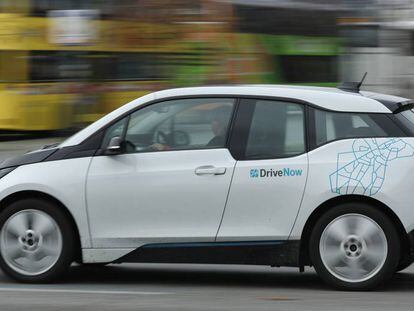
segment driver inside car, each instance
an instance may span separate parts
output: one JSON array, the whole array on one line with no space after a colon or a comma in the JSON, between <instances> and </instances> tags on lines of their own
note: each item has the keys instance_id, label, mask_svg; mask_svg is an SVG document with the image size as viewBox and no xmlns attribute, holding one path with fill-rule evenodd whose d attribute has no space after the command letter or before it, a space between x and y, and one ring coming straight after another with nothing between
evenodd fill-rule
<instances>
[{"instance_id":1,"label":"driver inside car","mask_svg":"<svg viewBox=\"0 0 414 311\"><path fill-rule=\"evenodd\" d=\"M226 137L225 137L227 118L228 120L228 113L223 109L216 109L213 115L211 122L211 130L214 136L209 141L204 147L220 147L224 146ZM160 143L154 143L148 147L149 150L158 151L165 151L171 148L169 145Z\"/></svg>"},{"instance_id":2,"label":"driver inside car","mask_svg":"<svg viewBox=\"0 0 414 311\"><path fill-rule=\"evenodd\" d=\"M214 137L207 143L206 147L219 147L224 146L226 137L225 138L226 125L225 127L227 115L216 113L211 123L211 129L214 135Z\"/></svg>"}]
</instances>

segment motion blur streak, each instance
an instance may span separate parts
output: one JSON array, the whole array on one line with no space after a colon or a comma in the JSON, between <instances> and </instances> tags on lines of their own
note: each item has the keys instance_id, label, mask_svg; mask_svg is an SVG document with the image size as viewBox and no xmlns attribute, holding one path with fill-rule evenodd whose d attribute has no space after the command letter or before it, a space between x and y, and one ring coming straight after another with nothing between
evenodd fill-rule
<instances>
[{"instance_id":1,"label":"motion blur streak","mask_svg":"<svg viewBox=\"0 0 414 311\"><path fill-rule=\"evenodd\" d=\"M369 72L364 88L411 97L414 14L412 1L359 0L148 0L60 0L0 0L0 126L0 131L51 131L82 127L127 102L151 91L177 86L238 83L305 84L325 86L335 86L339 80L359 80L364 72Z\"/></svg>"}]
</instances>

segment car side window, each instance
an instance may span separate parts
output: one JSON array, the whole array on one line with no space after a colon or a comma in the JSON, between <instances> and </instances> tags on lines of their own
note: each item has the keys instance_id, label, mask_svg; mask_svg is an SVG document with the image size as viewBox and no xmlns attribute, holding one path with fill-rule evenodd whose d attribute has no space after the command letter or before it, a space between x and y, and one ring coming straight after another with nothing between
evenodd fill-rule
<instances>
[{"instance_id":1,"label":"car side window","mask_svg":"<svg viewBox=\"0 0 414 311\"><path fill-rule=\"evenodd\" d=\"M325 111L316 109L315 112L316 145L318 146L328 142L340 139L352 138L375 137L394 137L405 136L404 132L389 118L385 115L379 114L355 113Z\"/></svg>"},{"instance_id":2,"label":"car side window","mask_svg":"<svg viewBox=\"0 0 414 311\"><path fill-rule=\"evenodd\" d=\"M118 137L122 137L125 127L127 119L128 118L124 118L120 120L112 125L106 130L105 135L101 144L102 148L106 148L108 145L111 139L118 136Z\"/></svg>"},{"instance_id":3,"label":"car side window","mask_svg":"<svg viewBox=\"0 0 414 311\"><path fill-rule=\"evenodd\" d=\"M256 101L247 141L245 159L265 159L289 157L305 152L304 108L302 105L298 104L278 101L262 100Z\"/></svg>"},{"instance_id":4,"label":"car side window","mask_svg":"<svg viewBox=\"0 0 414 311\"><path fill-rule=\"evenodd\" d=\"M143 108L131 114L125 137L126 153L157 151L222 148L225 146L229 126L233 110L235 99L229 98L199 98L195 99L183 99L171 100L154 104Z\"/></svg>"}]
</instances>

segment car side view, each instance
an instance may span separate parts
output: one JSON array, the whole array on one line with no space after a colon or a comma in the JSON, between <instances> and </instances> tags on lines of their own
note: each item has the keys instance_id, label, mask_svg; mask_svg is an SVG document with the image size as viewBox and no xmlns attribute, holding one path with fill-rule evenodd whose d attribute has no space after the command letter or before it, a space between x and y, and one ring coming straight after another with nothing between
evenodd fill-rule
<instances>
[{"instance_id":1,"label":"car side view","mask_svg":"<svg viewBox=\"0 0 414 311\"><path fill-rule=\"evenodd\" d=\"M84 264L135 262L234 264L304 267L312 265L323 280L336 288L346 290L369 290L384 284L398 271L407 267L413 262L414 212L414 102L404 98L362 91L348 86L340 88L257 85L196 87L159 91L139 98L114 111L61 143L6 160L0 164L0 266L7 275L21 282L49 282L61 276L73 262Z\"/></svg>"}]
</instances>

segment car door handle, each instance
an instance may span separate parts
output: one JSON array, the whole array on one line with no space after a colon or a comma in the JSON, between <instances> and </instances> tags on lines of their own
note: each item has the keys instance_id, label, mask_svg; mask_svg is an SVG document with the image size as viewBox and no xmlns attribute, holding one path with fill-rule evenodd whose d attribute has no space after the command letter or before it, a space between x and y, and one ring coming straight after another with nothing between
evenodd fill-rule
<instances>
[{"instance_id":1,"label":"car door handle","mask_svg":"<svg viewBox=\"0 0 414 311\"><path fill-rule=\"evenodd\" d=\"M195 174L200 176L203 175L221 175L225 174L226 170L226 168L222 167L218 167L207 165L209 166L201 166L195 169Z\"/></svg>"}]
</instances>

